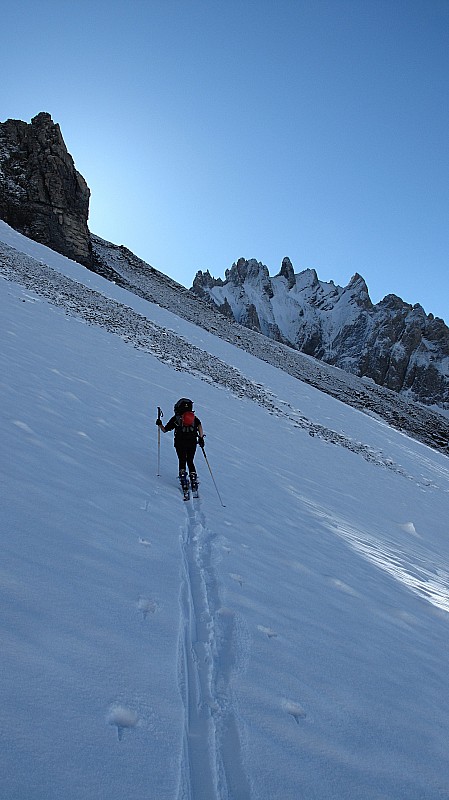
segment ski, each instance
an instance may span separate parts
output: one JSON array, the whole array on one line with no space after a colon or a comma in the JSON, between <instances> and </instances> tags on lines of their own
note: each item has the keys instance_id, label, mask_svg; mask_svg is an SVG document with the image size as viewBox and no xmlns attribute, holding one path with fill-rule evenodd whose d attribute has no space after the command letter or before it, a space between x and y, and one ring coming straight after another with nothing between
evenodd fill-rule
<instances>
[{"instance_id":1,"label":"ski","mask_svg":"<svg viewBox=\"0 0 449 800\"><path fill-rule=\"evenodd\" d=\"M199 492L198 487L194 488L189 485L184 488L180 483L180 490L183 496L183 500L188 501L192 496L192 499L199 499Z\"/></svg>"},{"instance_id":2,"label":"ski","mask_svg":"<svg viewBox=\"0 0 449 800\"><path fill-rule=\"evenodd\" d=\"M190 487L189 485L185 486L180 485L180 490L184 501L188 501L190 498Z\"/></svg>"},{"instance_id":3,"label":"ski","mask_svg":"<svg viewBox=\"0 0 449 800\"><path fill-rule=\"evenodd\" d=\"M199 486L198 482L198 478L196 473L191 473L190 478L190 487L192 492L192 496L194 500L199 498L198 487Z\"/></svg>"},{"instance_id":4,"label":"ski","mask_svg":"<svg viewBox=\"0 0 449 800\"><path fill-rule=\"evenodd\" d=\"M191 481L187 474L183 474L183 475L179 477L179 484L181 492L185 501L188 501L191 497L194 499L199 499L199 493L198 482L195 474Z\"/></svg>"},{"instance_id":5,"label":"ski","mask_svg":"<svg viewBox=\"0 0 449 800\"><path fill-rule=\"evenodd\" d=\"M188 501L190 498L190 485L189 480L187 476L186 476L182 478L184 479L179 478L180 487L181 493L182 491L184 501Z\"/></svg>"}]
</instances>

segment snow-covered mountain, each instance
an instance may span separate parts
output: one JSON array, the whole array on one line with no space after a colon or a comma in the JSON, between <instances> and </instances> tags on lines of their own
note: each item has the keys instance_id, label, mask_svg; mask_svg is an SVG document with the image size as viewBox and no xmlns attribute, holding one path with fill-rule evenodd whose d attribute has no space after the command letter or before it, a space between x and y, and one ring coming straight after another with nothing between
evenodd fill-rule
<instances>
[{"instance_id":1,"label":"snow-covered mountain","mask_svg":"<svg viewBox=\"0 0 449 800\"><path fill-rule=\"evenodd\" d=\"M390 427L382 418L357 410L229 341L25 238L1 224L0 229L0 317L2 321L0 435L2 443L1 566L0 796L11 800L108 800L112 797L166 800L442 800L449 796L449 764L445 756L449 732L448 641L449 608L448 457ZM158 404L168 416L179 395L192 396L206 433L206 452L226 508L222 508L203 457L197 456L201 500L184 503L177 487L175 455L169 435L162 436L158 477L155 417ZM155 273L153 287L169 304L182 297ZM326 367L322 385L335 374L353 390L352 377Z\"/></svg>"},{"instance_id":2,"label":"snow-covered mountain","mask_svg":"<svg viewBox=\"0 0 449 800\"><path fill-rule=\"evenodd\" d=\"M279 275L271 278L267 267L253 259L249 261L241 258L226 272L224 280L213 278L208 271L197 273L192 288L200 297L209 299L224 313L240 323L269 337L288 344L316 358L359 376L371 378L375 383L427 404L449 408L449 330L442 319L426 314L420 305L411 306L394 295L389 295L376 305L371 302L366 284L362 277L356 273L345 288L319 280L316 271L310 268L295 275L290 259L284 258Z\"/></svg>"}]
</instances>

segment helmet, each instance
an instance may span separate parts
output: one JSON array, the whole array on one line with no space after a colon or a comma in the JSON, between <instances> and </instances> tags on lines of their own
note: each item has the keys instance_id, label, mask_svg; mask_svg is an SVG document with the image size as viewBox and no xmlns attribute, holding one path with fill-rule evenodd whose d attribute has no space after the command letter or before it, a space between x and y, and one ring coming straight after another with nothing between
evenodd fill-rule
<instances>
[{"instance_id":1,"label":"helmet","mask_svg":"<svg viewBox=\"0 0 449 800\"><path fill-rule=\"evenodd\" d=\"M174 411L175 415L179 415L186 411L193 411L193 403L190 399L186 398L180 398L174 406Z\"/></svg>"}]
</instances>

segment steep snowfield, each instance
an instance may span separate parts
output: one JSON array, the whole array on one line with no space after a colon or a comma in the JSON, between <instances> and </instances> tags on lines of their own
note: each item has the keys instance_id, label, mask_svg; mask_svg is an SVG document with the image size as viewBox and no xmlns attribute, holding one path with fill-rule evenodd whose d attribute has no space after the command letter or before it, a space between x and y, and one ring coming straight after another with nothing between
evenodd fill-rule
<instances>
[{"instance_id":1,"label":"steep snowfield","mask_svg":"<svg viewBox=\"0 0 449 800\"><path fill-rule=\"evenodd\" d=\"M1 372L2 506L0 584L2 594L0 711L0 796L13 800L104 800L121 796L140 800L347 799L440 800L449 796L448 731L449 540L448 536L449 460L440 454L303 383L163 309L134 296L52 252L2 229L1 234L17 250L2 252L2 272L17 281L1 279ZM192 396L206 432L206 451L226 508L221 506L201 452L197 455L201 500L184 504L176 483L176 462L170 434L161 440L161 476L157 477L156 407L161 405L167 417L178 395ZM31 257L51 265L39 282L33 277Z\"/></svg>"}]
</instances>

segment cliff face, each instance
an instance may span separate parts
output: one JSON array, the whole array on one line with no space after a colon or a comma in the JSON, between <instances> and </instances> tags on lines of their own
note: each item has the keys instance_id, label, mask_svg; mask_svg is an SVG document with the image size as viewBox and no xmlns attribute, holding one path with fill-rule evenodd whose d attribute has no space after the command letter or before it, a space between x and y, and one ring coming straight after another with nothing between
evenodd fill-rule
<instances>
[{"instance_id":1,"label":"cliff face","mask_svg":"<svg viewBox=\"0 0 449 800\"><path fill-rule=\"evenodd\" d=\"M25 235L88 267L92 265L90 236L87 223L88 218L90 191L84 179L75 168L73 160L68 152L59 127L47 113L39 113L29 124L18 120L8 120L0 125L0 218Z\"/></svg>"},{"instance_id":2,"label":"cliff face","mask_svg":"<svg viewBox=\"0 0 449 800\"><path fill-rule=\"evenodd\" d=\"M411 306L392 294L375 305L371 302L366 284L362 277L356 273L345 288L320 281L314 269L295 274L290 260L286 258L278 275L270 279L267 268L257 261L240 259L225 274L225 280L215 279L207 272L197 272L192 289L199 296L216 304L227 316L231 315L236 321L325 362L341 368L358 376L370 378L376 383L426 404L449 408L449 329L442 320L426 314L420 305Z\"/></svg>"}]
</instances>

